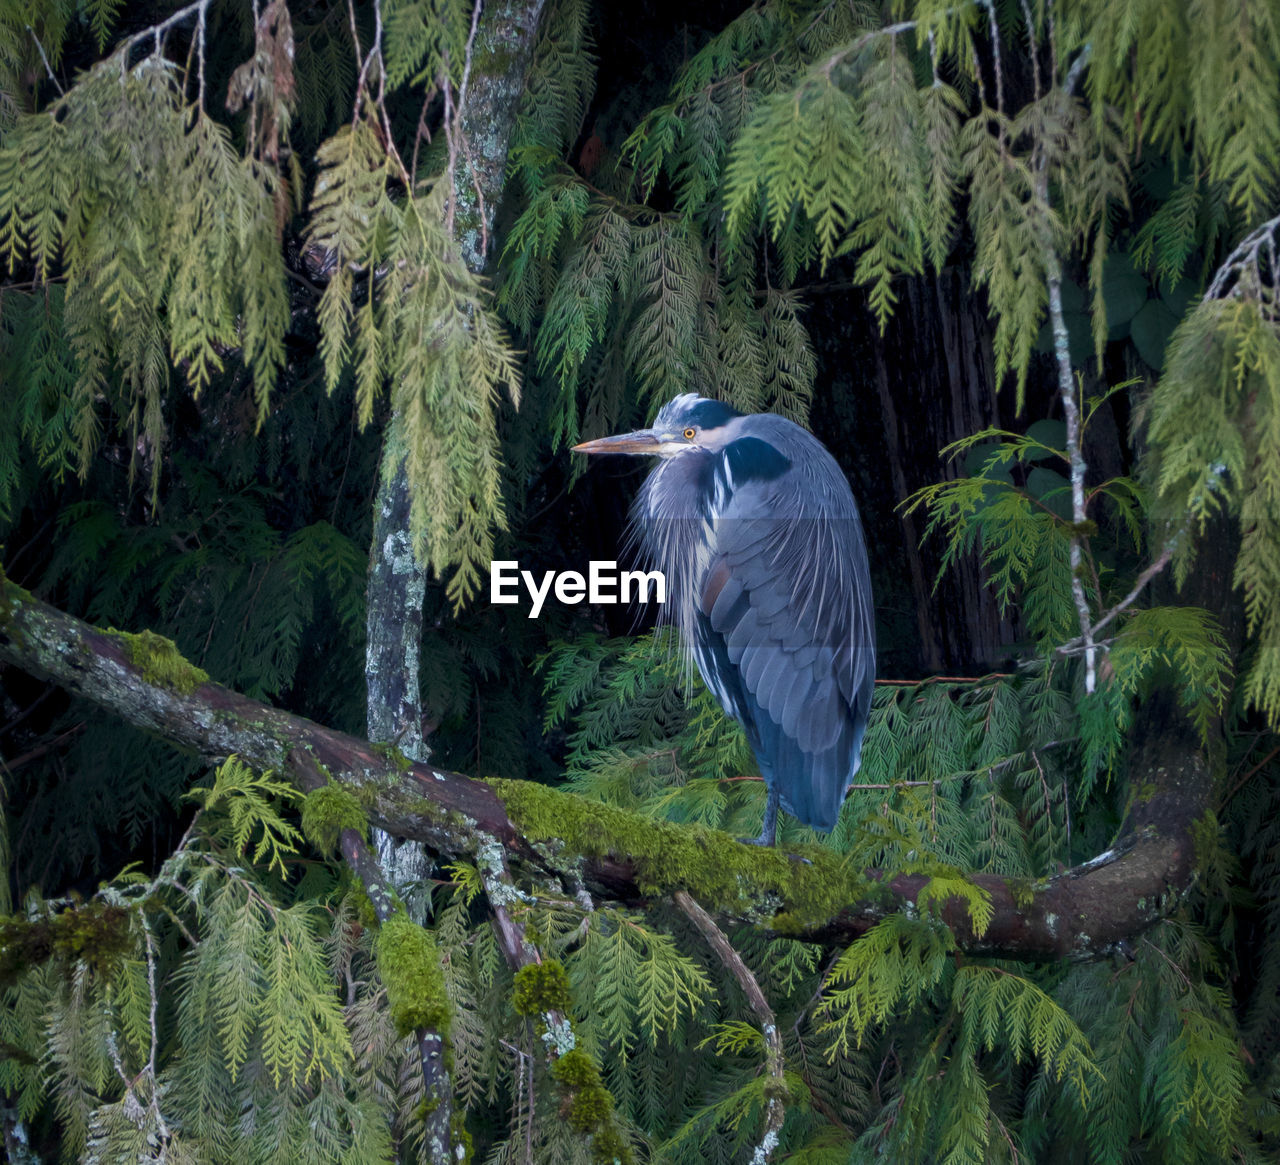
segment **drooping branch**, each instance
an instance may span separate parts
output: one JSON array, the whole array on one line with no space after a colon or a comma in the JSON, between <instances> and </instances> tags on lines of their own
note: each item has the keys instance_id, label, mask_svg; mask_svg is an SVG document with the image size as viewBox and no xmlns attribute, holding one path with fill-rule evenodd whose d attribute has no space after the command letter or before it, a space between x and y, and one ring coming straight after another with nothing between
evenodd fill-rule
<instances>
[{"instance_id":1,"label":"drooping branch","mask_svg":"<svg viewBox=\"0 0 1280 1165\"><path fill-rule=\"evenodd\" d=\"M809 850L802 856L747 846L714 831L651 820L525 781L482 781L424 764L412 764L395 751L271 707L207 680L160 637L106 632L66 615L5 580L0 582L0 661L48 679L132 723L215 761L235 753L255 768L285 772L303 789L313 787L319 771L354 794L374 825L399 838L421 841L443 857L474 856L485 846L499 845L516 877L529 870L544 878L571 868L595 900L643 904L685 889L715 915L828 945L848 943L894 911L917 908L922 893L928 900L929 876L848 870L830 851ZM1206 808L1209 782L1205 759L1175 709L1147 709L1131 765L1142 791L1115 846L1089 862L1040 882L977 873L969 880L989 896L993 920L978 934L963 903L952 898L941 909L962 950L1029 960L1092 959L1117 951L1159 919L1190 884L1195 857L1190 827Z\"/></svg>"}]
</instances>

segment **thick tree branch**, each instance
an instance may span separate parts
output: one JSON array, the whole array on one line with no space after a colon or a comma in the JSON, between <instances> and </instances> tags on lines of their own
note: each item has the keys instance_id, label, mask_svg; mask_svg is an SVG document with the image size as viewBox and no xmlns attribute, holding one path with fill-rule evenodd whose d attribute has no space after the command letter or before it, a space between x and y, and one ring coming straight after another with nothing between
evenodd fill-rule
<instances>
[{"instance_id":1,"label":"thick tree branch","mask_svg":"<svg viewBox=\"0 0 1280 1165\"><path fill-rule=\"evenodd\" d=\"M0 660L50 680L139 726L215 761L234 753L253 766L285 773L306 790L321 770L358 796L374 825L399 838L418 840L444 856L472 855L497 843L515 872L532 867L541 874L571 864L596 900L642 903L685 888L716 914L825 944L845 944L897 910L914 909L929 877L848 871L826 851L809 851L802 857L741 845L719 833L653 821L524 782L486 782L424 764L410 764L394 752L242 696L211 681L182 683L180 657L155 652L156 637L132 637L102 631L50 607L6 580L0 582ZM1025 959L1095 959L1121 949L1161 917L1191 883L1194 859L1191 825L1205 811L1209 786L1206 762L1176 709L1149 711L1133 757L1134 787L1143 790L1115 847L1089 862L1041 882L982 874L970 880L990 896L994 919L982 934L975 933L963 904L952 899L941 910L963 951Z\"/></svg>"}]
</instances>

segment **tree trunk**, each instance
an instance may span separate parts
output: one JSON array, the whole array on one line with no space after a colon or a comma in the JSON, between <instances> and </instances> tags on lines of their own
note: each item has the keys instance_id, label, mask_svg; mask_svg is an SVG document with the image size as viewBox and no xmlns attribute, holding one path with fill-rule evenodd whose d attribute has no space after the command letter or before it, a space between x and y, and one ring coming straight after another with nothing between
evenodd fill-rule
<instances>
[{"instance_id":1,"label":"tree trunk","mask_svg":"<svg viewBox=\"0 0 1280 1165\"><path fill-rule=\"evenodd\" d=\"M410 498L406 465L407 450L400 415L392 414L386 434L376 502L367 591L367 728L369 740L394 744L413 761L425 761L429 756L423 724L419 672L426 571L414 556L409 528ZM543 0L510 0L485 7L476 33L475 60L483 63L471 74L460 125L469 148L463 151L455 180L455 222L471 225L460 240L464 258L472 271L481 272L487 260L483 242L489 239L501 191L509 142L531 58ZM434 1106L428 1121L427 1146L432 1160L452 1161L450 1126L452 1106L443 1045L438 1035L423 1033L419 1038L428 1095ZM401 843L389 834L380 832L375 840L385 876L420 913L408 888L426 881L433 859L419 843Z\"/></svg>"}]
</instances>

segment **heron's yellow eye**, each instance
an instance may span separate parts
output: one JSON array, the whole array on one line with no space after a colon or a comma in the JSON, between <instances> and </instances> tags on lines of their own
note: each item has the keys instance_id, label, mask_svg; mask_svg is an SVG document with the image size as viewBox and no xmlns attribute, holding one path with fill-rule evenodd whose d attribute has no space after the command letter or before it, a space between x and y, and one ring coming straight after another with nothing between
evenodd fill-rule
<instances>
[{"instance_id":1,"label":"heron's yellow eye","mask_svg":"<svg viewBox=\"0 0 1280 1165\"><path fill-rule=\"evenodd\" d=\"M683 430L683 436L688 440L694 439L697 431L691 427Z\"/></svg>"}]
</instances>

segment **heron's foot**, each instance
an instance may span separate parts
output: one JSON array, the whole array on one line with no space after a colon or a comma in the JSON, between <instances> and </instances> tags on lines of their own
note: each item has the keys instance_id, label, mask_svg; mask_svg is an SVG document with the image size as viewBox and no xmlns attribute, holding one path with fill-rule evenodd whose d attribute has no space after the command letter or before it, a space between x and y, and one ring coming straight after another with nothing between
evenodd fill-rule
<instances>
[{"instance_id":1,"label":"heron's foot","mask_svg":"<svg viewBox=\"0 0 1280 1165\"><path fill-rule=\"evenodd\" d=\"M780 800L780 790L771 782L767 782L767 795L760 836L754 839L742 839L748 844L772 847L776 844L777 818Z\"/></svg>"}]
</instances>

